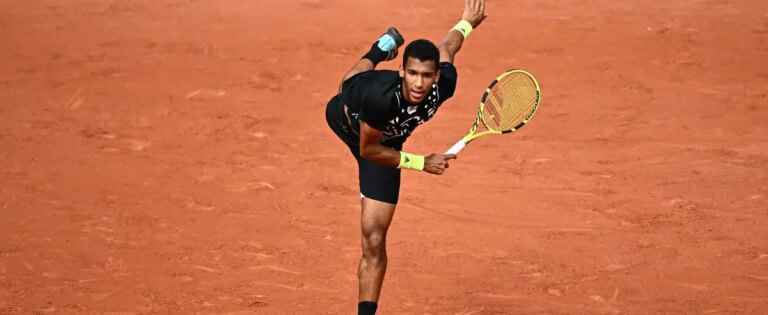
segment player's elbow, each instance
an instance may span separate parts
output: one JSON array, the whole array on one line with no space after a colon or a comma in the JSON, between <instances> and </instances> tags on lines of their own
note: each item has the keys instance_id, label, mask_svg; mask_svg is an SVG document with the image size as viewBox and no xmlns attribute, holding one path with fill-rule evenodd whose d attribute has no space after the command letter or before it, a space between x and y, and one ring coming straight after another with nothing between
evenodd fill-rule
<instances>
[{"instance_id":1,"label":"player's elbow","mask_svg":"<svg viewBox=\"0 0 768 315\"><path fill-rule=\"evenodd\" d=\"M385 147L378 144L364 144L360 146L359 153L360 157L367 160L379 160L384 153Z\"/></svg>"},{"instance_id":2,"label":"player's elbow","mask_svg":"<svg viewBox=\"0 0 768 315\"><path fill-rule=\"evenodd\" d=\"M370 146L361 146L359 150L359 154L361 158L366 159L370 159L375 156L376 156L376 150Z\"/></svg>"}]
</instances>

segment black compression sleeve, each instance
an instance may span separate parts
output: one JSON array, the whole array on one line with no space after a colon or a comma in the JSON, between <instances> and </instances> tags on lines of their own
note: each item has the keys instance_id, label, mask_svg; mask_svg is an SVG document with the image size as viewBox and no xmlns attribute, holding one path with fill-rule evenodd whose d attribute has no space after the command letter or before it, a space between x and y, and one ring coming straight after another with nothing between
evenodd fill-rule
<instances>
[{"instance_id":1,"label":"black compression sleeve","mask_svg":"<svg viewBox=\"0 0 768 315\"><path fill-rule=\"evenodd\" d=\"M374 66L383 61L387 59L388 53L380 49L377 44L379 42L375 42L372 46L368 53L362 57L365 59L367 59L373 62Z\"/></svg>"}]
</instances>

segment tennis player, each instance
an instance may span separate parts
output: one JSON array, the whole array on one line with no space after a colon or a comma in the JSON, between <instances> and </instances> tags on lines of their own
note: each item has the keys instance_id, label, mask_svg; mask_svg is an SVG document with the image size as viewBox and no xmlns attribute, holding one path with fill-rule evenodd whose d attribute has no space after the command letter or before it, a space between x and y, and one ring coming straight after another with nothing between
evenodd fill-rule
<instances>
[{"instance_id":1,"label":"tennis player","mask_svg":"<svg viewBox=\"0 0 768 315\"><path fill-rule=\"evenodd\" d=\"M453 63L456 55L469 35L485 18L485 0L466 0L462 18L448 33L438 47L428 40L420 39L412 42L404 49L402 66L399 71L374 70L379 63L396 58L400 46L404 43L404 39L395 28L391 28L374 43L369 51L344 75L339 94L332 98L326 107L326 119L331 129L348 147L358 164L361 205L362 255L358 270L359 286L358 315L375 314L387 265L386 236L398 201L401 169L420 171L438 175L443 174L456 155L439 154L419 155L403 151L403 144L416 127L428 121L435 115L441 104L453 95L457 84L457 71Z\"/></svg>"}]
</instances>

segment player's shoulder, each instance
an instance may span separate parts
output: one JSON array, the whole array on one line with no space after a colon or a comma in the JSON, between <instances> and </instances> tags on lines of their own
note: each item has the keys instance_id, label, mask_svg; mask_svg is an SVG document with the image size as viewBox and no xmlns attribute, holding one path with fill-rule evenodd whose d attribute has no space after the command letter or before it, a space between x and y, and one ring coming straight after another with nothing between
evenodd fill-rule
<instances>
[{"instance_id":1,"label":"player's shoulder","mask_svg":"<svg viewBox=\"0 0 768 315\"><path fill-rule=\"evenodd\" d=\"M455 65L451 62L446 61L442 61L439 63L439 67L442 69L445 68L449 68L456 69Z\"/></svg>"},{"instance_id":2,"label":"player's shoulder","mask_svg":"<svg viewBox=\"0 0 768 315\"><path fill-rule=\"evenodd\" d=\"M440 62L439 67L442 75L449 74L456 76L457 72L457 70L453 63L447 62L443 61L445 62Z\"/></svg>"}]
</instances>

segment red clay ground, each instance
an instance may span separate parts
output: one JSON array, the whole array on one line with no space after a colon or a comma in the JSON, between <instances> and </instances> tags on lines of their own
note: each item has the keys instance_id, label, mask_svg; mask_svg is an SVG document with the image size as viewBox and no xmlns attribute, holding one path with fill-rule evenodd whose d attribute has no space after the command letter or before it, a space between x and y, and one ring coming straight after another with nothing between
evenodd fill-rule
<instances>
[{"instance_id":1,"label":"red clay ground","mask_svg":"<svg viewBox=\"0 0 768 315\"><path fill-rule=\"evenodd\" d=\"M461 12L462 1L322 1L40 0L25 2L0 0L0 215L0 314L351 314L355 306L359 211L352 158L324 124L323 111L341 76L387 25L397 25L409 39L428 37L439 41ZM517 134L473 143L442 177L411 173L405 174L402 199L389 239L390 266L382 297L381 314L768 314L768 8L763 1L683 0L664 4L647 1L491 1L488 20L471 38L457 59L461 83L456 97L411 139L409 151L442 152L467 130L483 87L502 69L524 66L543 81L544 103L534 123Z\"/></svg>"}]
</instances>

